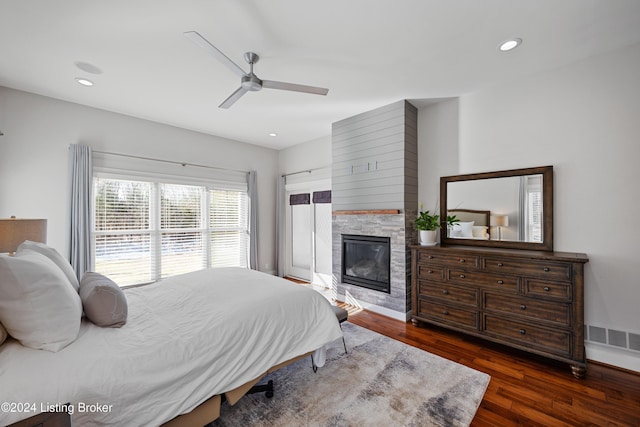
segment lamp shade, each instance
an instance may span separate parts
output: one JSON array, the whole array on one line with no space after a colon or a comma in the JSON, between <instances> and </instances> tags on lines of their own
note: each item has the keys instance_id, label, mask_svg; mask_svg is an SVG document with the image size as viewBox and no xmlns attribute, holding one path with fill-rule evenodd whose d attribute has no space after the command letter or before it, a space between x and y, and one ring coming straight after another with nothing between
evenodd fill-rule
<instances>
[{"instance_id":1,"label":"lamp shade","mask_svg":"<svg viewBox=\"0 0 640 427\"><path fill-rule=\"evenodd\" d=\"M47 219L23 219L13 217L9 219L0 219L0 253L13 253L22 242L29 240L37 242L46 243Z\"/></svg>"},{"instance_id":2,"label":"lamp shade","mask_svg":"<svg viewBox=\"0 0 640 427\"><path fill-rule=\"evenodd\" d=\"M491 215L490 220L490 224L491 226L504 227L508 227L509 222L508 219L508 215Z\"/></svg>"}]
</instances>

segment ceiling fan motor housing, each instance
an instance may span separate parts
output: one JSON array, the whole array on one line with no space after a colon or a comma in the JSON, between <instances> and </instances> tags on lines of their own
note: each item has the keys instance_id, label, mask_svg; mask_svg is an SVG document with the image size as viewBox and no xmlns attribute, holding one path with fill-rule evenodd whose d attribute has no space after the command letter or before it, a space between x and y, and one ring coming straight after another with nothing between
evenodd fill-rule
<instances>
[{"instance_id":1,"label":"ceiling fan motor housing","mask_svg":"<svg viewBox=\"0 0 640 427\"><path fill-rule=\"evenodd\" d=\"M249 91L258 91L262 89L262 80L258 78L255 74L249 74L241 77L241 87Z\"/></svg>"}]
</instances>

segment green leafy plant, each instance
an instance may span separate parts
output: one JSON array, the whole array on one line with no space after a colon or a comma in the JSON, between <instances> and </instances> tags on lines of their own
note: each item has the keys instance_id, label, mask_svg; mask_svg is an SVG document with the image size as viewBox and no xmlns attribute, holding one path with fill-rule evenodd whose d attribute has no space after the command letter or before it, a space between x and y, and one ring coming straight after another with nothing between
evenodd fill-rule
<instances>
[{"instance_id":1,"label":"green leafy plant","mask_svg":"<svg viewBox=\"0 0 640 427\"><path fill-rule=\"evenodd\" d=\"M417 230L436 230L440 228L439 215L435 214L436 215L431 215L429 210L420 212L419 216L415 220L415 226Z\"/></svg>"},{"instance_id":2,"label":"green leafy plant","mask_svg":"<svg viewBox=\"0 0 640 427\"><path fill-rule=\"evenodd\" d=\"M454 215L450 215L448 216L447 217L446 222L449 227L455 224L456 223L460 222L460 220Z\"/></svg>"},{"instance_id":3,"label":"green leafy plant","mask_svg":"<svg viewBox=\"0 0 640 427\"><path fill-rule=\"evenodd\" d=\"M429 210L425 211L421 211L419 215L415 220L415 226L417 230L436 230L441 228L441 224L439 220L440 216L436 214L432 215ZM449 226L455 223L459 222L455 215L451 215L446 217L446 222Z\"/></svg>"}]
</instances>

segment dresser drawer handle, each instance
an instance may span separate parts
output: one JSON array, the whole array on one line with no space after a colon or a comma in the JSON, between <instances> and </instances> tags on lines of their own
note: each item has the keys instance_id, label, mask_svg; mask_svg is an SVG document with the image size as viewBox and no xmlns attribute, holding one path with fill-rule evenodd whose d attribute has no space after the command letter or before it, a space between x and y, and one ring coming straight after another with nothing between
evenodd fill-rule
<instances>
[{"instance_id":1,"label":"dresser drawer handle","mask_svg":"<svg viewBox=\"0 0 640 427\"><path fill-rule=\"evenodd\" d=\"M445 295L449 295L449 291L448 290L444 290L441 292Z\"/></svg>"},{"instance_id":2,"label":"dresser drawer handle","mask_svg":"<svg viewBox=\"0 0 640 427\"><path fill-rule=\"evenodd\" d=\"M444 315L449 315L449 312L446 310L445 310L441 313Z\"/></svg>"},{"instance_id":3,"label":"dresser drawer handle","mask_svg":"<svg viewBox=\"0 0 640 427\"><path fill-rule=\"evenodd\" d=\"M503 263L498 263L497 265L498 267L502 267L503 265Z\"/></svg>"},{"instance_id":4,"label":"dresser drawer handle","mask_svg":"<svg viewBox=\"0 0 640 427\"><path fill-rule=\"evenodd\" d=\"M542 289L544 289L544 291L548 292L550 291L550 287L546 286Z\"/></svg>"},{"instance_id":5,"label":"dresser drawer handle","mask_svg":"<svg viewBox=\"0 0 640 427\"><path fill-rule=\"evenodd\" d=\"M433 272L433 270L428 270L427 272L428 274L432 274Z\"/></svg>"},{"instance_id":6,"label":"dresser drawer handle","mask_svg":"<svg viewBox=\"0 0 640 427\"><path fill-rule=\"evenodd\" d=\"M497 280L497 284L501 285L505 282L503 280Z\"/></svg>"},{"instance_id":7,"label":"dresser drawer handle","mask_svg":"<svg viewBox=\"0 0 640 427\"><path fill-rule=\"evenodd\" d=\"M428 258L429 259L433 259L433 256L432 255L428 255L427 259Z\"/></svg>"},{"instance_id":8,"label":"dresser drawer handle","mask_svg":"<svg viewBox=\"0 0 640 427\"><path fill-rule=\"evenodd\" d=\"M460 263L464 263L465 261L465 259L460 259L459 261Z\"/></svg>"},{"instance_id":9,"label":"dresser drawer handle","mask_svg":"<svg viewBox=\"0 0 640 427\"><path fill-rule=\"evenodd\" d=\"M549 272L550 270L550 268L546 267L542 269L544 270L542 271Z\"/></svg>"},{"instance_id":10,"label":"dresser drawer handle","mask_svg":"<svg viewBox=\"0 0 640 427\"><path fill-rule=\"evenodd\" d=\"M519 330L520 334L524 335L526 334L526 330L525 329L521 329Z\"/></svg>"},{"instance_id":11,"label":"dresser drawer handle","mask_svg":"<svg viewBox=\"0 0 640 427\"><path fill-rule=\"evenodd\" d=\"M460 278L465 278L465 275L464 274L460 274L459 277Z\"/></svg>"},{"instance_id":12,"label":"dresser drawer handle","mask_svg":"<svg viewBox=\"0 0 640 427\"><path fill-rule=\"evenodd\" d=\"M522 304L521 306L520 304L520 309L522 310L526 310L527 306L526 308L526 305Z\"/></svg>"}]
</instances>

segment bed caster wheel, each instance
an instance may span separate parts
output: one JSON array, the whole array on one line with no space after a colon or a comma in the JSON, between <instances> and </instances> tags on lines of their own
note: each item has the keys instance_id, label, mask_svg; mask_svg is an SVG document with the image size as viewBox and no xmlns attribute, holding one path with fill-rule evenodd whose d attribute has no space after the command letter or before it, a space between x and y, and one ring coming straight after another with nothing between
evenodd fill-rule
<instances>
[{"instance_id":1,"label":"bed caster wheel","mask_svg":"<svg viewBox=\"0 0 640 427\"><path fill-rule=\"evenodd\" d=\"M274 392L270 391L269 391L265 393L265 396L270 399L273 398L274 394Z\"/></svg>"}]
</instances>

